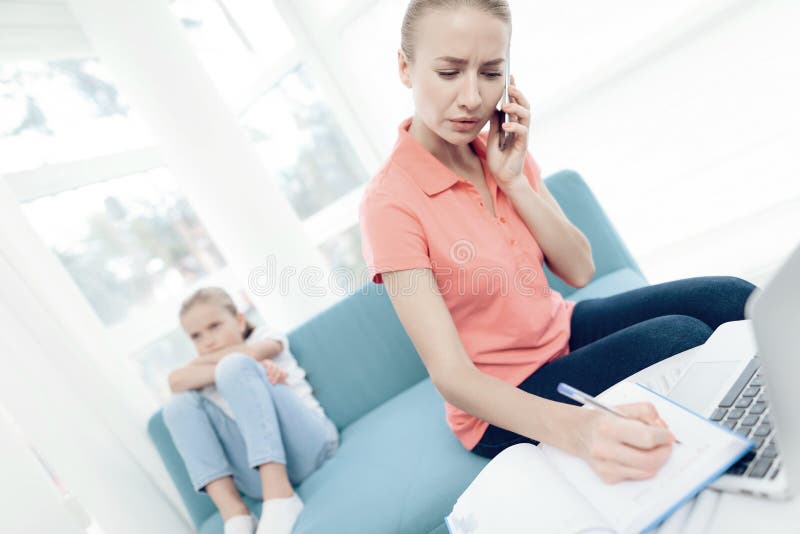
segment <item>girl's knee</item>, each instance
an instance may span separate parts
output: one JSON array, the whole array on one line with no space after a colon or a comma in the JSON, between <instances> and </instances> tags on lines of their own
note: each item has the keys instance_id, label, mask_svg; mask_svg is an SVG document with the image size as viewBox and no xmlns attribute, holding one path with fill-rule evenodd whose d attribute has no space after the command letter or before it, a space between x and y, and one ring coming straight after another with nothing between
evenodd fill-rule
<instances>
[{"instance_id":1,"label":"girl's knee","mask_svg":"<svg viewBox=\"0 0 800 534\"><path fill-rule=\"evenodd\" d=\"M218 388L223 387L228 382L237 380L245 373L249 373L260 368L260 363L248 356L242 353L232 353L221 359L216 366L215 371L215 382Z\"/></svg>"}]
</instances>

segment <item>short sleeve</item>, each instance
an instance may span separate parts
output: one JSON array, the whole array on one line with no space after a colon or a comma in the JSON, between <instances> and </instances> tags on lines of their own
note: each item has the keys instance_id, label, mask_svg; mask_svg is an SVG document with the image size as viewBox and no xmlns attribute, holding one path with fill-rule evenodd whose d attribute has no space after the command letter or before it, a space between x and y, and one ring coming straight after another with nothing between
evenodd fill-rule
<instances>
[{"instance_id":1,"label":"short sleeve","mask_svg":"<svg viewBox=\"0 0 800 534\"><path fill-rule=\"evenodd\" d=\"M268 325L258 325L251 333L245 342L250 343L269 339L273 339L282 342L283 351L287 351L289 348L289 343L287 335L284 332L274 329Z\"/></svg>"},{"instance_id":2,"label":"short sleeve","mask_svg":"<svg viewBox=\"0 0 800 534\"><path fill-rule=\"evenodd\" d=\"M526 152L525 159L523 165L523 172L531 185L536 192L540 192L542 180L541 174L541 170L538 164L531 155L530 152Z\"/></svg>"},{"instance_id":3,"label":"short sleeve","mask_svg":"<svg viewBox=\"0 0 800 534\"><path fill-rule=\"evenodd\" d=\"M420 268L431 268L431 264L426 236L419 218L406 206L400 201L380 192L366 193L360 205L359 216L362 238L362 252L371 280L375 283L383 283L381 273Z\"/></svg>"}]
</instances>

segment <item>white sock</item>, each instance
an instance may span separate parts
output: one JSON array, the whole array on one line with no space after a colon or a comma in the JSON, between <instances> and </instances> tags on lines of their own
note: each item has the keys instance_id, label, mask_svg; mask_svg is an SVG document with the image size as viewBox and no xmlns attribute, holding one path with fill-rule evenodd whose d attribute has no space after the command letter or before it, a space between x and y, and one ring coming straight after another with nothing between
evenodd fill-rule
<instances>
[{"instance_id":1,"label":"white sock","mask_svg":"<svg viewBox=\"0 0 800 534\"><path fill-rule=\"evenodd\" d=\"M247 515L238 515L230 518L224 522L224 534L253 534L256 528L257 520L252 514Z\"/></svg>"},{"instance_id":2,"label":"white sock","mask_svg":"<svg viewBox=\"0 0 800 534\"><path fill-rule=\"evenodd\" d=\"M260 518L256 534L291 534L293 528L299 515L303 508L303 501L295 494L288 498L272 499L264 501Z\"/></svg>"}]
</instances>

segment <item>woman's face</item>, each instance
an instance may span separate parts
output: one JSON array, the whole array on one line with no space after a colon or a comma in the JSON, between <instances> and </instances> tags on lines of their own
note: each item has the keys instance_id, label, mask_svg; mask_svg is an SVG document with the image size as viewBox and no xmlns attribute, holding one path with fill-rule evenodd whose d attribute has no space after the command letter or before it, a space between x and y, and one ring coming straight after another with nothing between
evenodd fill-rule
<instances>
[{"instance_id":1,"label":"woman's face","mask_svg":"<svg viewBox=\"0 0 800 534\"><path fill-rule=\"evenodd\" d=\"M192 341L200 355L205 355L230 346L243 342L243 336L246 326L244 316L240 314L234 315L227 309L221 306L208 303L197 303L188 309L180 318L182 327Z\"/></svg>"},{"instance_id":2,"label":"woman's face","mask_svg":"<svg viewBox=\"0 0 800 534\"><path fill-rule=\"evenodd\" d=\"M415 118L420 119L427 128L449 143L463 145L472 141L490 118L503 92L506 54L511 30L506 23L494 16L473 8L460 8L454 11L434 10L419 19L416 31L412 63L408 63L402 51L399 55L400 77L406 86L412 88L415 105Z\"/></svg>"}]
</instances>

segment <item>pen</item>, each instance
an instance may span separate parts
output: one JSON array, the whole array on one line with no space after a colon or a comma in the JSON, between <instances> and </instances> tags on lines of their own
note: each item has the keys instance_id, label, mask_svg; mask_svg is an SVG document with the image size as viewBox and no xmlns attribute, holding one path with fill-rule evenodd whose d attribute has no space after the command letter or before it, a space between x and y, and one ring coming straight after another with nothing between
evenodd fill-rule
<instances>
[{"instance_id":1,"label":"pen","mask_svg":"<svg viewBox=\"0 0 800 534\"><path fill-rule=\"evenodd\" d=\"M620 417L628 419L634 419L626 415L603 403L592 396L564 383L559 383L556 390L561 394L573 400L582 404L588 404L604 410ZM681 444L681 441L676 439L674 443Z\"/></svg>"}]
</instances>

